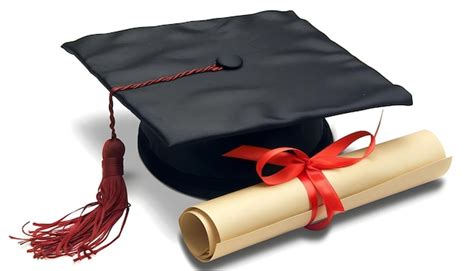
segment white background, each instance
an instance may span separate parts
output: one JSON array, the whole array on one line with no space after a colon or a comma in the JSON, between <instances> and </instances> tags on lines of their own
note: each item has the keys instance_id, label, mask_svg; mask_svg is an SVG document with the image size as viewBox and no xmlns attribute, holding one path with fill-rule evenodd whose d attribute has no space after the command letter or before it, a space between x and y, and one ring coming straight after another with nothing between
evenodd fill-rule
<instances>
[{"instance_id":1,"label":"white background","mask_svg":"<svg viewBox=\"0 0 474 271\"><path fill-rule=\"evenodd\" d=\"M162 1L73 1L1 1L0 8L0 78L1 82L0 131L0 202L2 210L0 221L0 270L96 270L243 269L265 269L356 270L473 269L474 244L472 138L474 49L473 6L467 2L403 1L348 1L344 3L333 1L250 1ZM73 264L70 258L51 260L33 260L31 254L8 238L9 233L19 235L21 225L28 220L48 222L94 199L101 173L100 162L101 145L108 135L107 122L107 93L98 81L74 58L58 47L63 43L89 34L113 31L133 27L155 25L252 13L268 9L293 10L363 61L375 68L393 82L402 85L414 95L414 107L394 107L386 109L379 142L428 128L437 134L455 160L449 173L441 180L349 212L336 218L331 228L322 232L310 232L302 229L255 246L208 264L201 264L192 259L184 247L178 230L177 219L182 210L199 201L169 189L153 178L140 161L136 147L138 120L120 104L116 106L119 135L127 145L125 169L132 209L124 233L115 244L97 255L93 260ZM338 137L359 129L374 130L380 110L371 110L329 119Z\"/></svg>"}]
</instances>

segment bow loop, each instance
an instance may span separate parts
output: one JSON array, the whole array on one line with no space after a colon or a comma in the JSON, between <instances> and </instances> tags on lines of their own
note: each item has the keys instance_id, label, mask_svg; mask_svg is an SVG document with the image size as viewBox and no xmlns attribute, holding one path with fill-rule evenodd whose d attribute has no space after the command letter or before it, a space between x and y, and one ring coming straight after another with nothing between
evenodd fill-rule
<instances>
[{"instance_id":1,"label":"bow loop","mask_svg":"<svg viewBox=\"0 0 474 271\"><path fill-rule=\"evenodd\" d=\"M306 162L309 161L309 157L303 152L297 149L293 148L285 147L284 147L266 151L257 161L256 168L257 173L262 180L264 182L268 185L275 185L283 183L293 179L300 175L302 171L306 168ZM263 176L263 168L269 163L273 160L280 162L279 165L283 166L283 169L279 170L278 172L268 176ZM293 154L289 153L290 150Z\"/></svg>"}]
</instances>

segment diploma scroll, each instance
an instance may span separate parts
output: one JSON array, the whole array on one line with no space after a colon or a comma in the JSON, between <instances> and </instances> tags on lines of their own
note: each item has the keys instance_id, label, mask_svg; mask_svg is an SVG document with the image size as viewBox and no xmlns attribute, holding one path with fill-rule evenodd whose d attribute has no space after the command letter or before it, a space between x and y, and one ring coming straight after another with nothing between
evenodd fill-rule
<instances>
[{"instance_id":1,"label":"diploma scroll","mask_svg":"<svg viewBox=\"0 0 474 271\"><path fill-rule=\"evenodd\" d=\"M296 178L288 182L270 187L262 183L201 203L185 210L181 216L179 222L184 241L193 256L203 262L207 262L252 245L304 226L308 223L311 213L307 192L299 179ZM339 196L346 211L437 179L447 171L451 162L451 157L447 158L440 142L433 133L425 130L377 145L372 154L367 158L354 165L344 168L322 171ZM318 214L314 222L324 219L326 215L324 204L318 208ZM363 149L343 155L350 157L362 156Z\"/></svg>"}]
</instances>

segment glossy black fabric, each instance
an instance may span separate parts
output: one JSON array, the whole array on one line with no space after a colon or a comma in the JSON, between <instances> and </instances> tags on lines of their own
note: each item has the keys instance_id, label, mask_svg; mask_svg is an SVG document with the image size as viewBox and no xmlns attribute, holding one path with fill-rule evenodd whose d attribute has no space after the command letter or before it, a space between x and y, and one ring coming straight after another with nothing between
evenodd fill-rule
<instances>
[{"instance_id":1,"label":"glossy black fabric","mask_svg":"<svg viewBox=\"0 0 474 271\"><path fill-rule=\"evenodd\" d=\"M172 82L153 85L139 89L116 93L122 103L153 129L168 146L205 139L215 138L286 126L308 118L320 118L375 107L393 105L408 105L412 103L411 95L402 87L392 84L377 72L360 61L307 22L301 19L293 12L266 11L256 14L152 27L137 28L105 34L91 35L63 45L66 50L72 53L108 88L115 86L139 82L211 64L221 55L236 54L243 58L243 65L240 69L200 74L180 79Z\"/></svg>"},{"instance_id":2,"label":"glossy black fabric","mask_svg":"<svg viewBox=\"0 0 474 271\"><path fill-rule=\"evenodd\" d=\"M301 148L311 155L332 141L331 133L324 117L371 108L392 105L412 105L411 95L402 87L391 83L376 71L363 63L293 12L265 11L256 14L160 26L136 28L110 33L87 36L72 42L65 43L63 47L78 58L102 83L109 90L113 87L140 82L214 64L218 58L220 64L234 66L238 68L189 76L174 81L116 93L116 97L141 120L139 136L139 150L143 161L153 174L171 187L189 194L206 198L226 193L258 182L254 169L255 163L220 157L224 152L242 144L250 144L268 147L288 146Z\"/></svg>"}]
</instances>

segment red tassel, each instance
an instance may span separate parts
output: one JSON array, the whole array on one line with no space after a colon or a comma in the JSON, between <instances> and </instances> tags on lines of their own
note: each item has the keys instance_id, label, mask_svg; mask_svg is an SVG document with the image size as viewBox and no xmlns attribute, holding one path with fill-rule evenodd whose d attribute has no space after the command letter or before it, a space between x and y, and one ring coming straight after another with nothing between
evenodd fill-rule
<instances>
[{"instance_id":1,"label":"red tassel","mask_svg":"<svg viewBox=\"0 0 474 271\"><path fill-rule=\"evenodd\" d=\"M22 229L24 234L28 236L24 238L9 237L16 240L21 244L30 244L31 248L27 252L33 253L33 257L41 259L48 258L55 258L63 256L71 256L76 261L86 258L90 259L92 254L95 254L107 247L119 238L126 222L130 207L127 197L127 191L123 175L123 158L125 151L125 145L116 137L115 128L115 122L113 106L113 93L109 92L109 105L111 138L105 142L102 152L103 160L102 159L103 177L96 196L97 201L88 204L72 212L52 223L33 223L34 229L27 232L24 228L29 222L24 225ZM104 245L114 225L120 220L123 215L122 225L116 237ZM80 211L79 216L72 218L67 217Z\"/></svg>"},{"instance_id":2,"label":"red tassel","mask_svg":"<svg viewBox=\"0 0 474 271\"><path fill-rule=\"evenodd\" d=\"M129 209L126 186L123 177L123 157L125 150L124 144L118 138L113 138L106 141L103 147L103 178L98 190L97 197L97 201L90 203L79 209L50 224L38 223L33 223L36 229L28 231L22 230L28 237L25 238L9 237L13 239L20 240L20 244L29 243L32 247L27 251L33 253L33 258L56 258L62 256L75 256L74 262L86 258L91 258L91 255L97 253L111 244L119 238L125 224L128 215ZM104 245L113 227L125 213L119 233L114 239ZM67 219L71 214L81 211L78 217Z\"/></svg>"}]
</instances>

